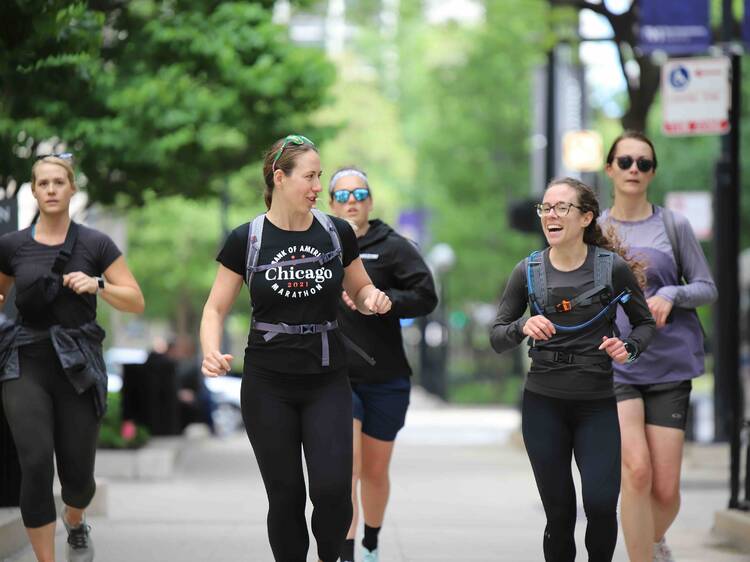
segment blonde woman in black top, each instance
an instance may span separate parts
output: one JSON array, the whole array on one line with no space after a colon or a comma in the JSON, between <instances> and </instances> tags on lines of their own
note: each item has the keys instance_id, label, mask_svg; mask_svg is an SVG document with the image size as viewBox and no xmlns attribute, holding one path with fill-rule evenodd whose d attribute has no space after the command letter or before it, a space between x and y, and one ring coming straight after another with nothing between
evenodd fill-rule
<instances>
[{"instance_id":1,"label":"blonde woman in black top","mask_svg":"<svg viewBox=\"0 0 750 562\"><path fill-rule=\"evenodd\" d=\"M144 300L138 285L119 250L106 234L72 222L69 216L70 201L77 189L69 154L41 157L32 168L32 193L39 206L39 219L34 226L0 237L0 303L15 282L19 321L0 325L1 350L0 373L3 406L18 452L22 475L20 499L21 515L38 562L54 562L55 510L53 494L53 456L56 457L64 507L62 518L68 532L67 559L72 562L93 561L93 547L84 513L95 492L94 459L101 416L106 408L106 372L100 347L105 332L95 322L98 296L120 311L140 313L144 310Z\"/></svg>"}]
</instances>

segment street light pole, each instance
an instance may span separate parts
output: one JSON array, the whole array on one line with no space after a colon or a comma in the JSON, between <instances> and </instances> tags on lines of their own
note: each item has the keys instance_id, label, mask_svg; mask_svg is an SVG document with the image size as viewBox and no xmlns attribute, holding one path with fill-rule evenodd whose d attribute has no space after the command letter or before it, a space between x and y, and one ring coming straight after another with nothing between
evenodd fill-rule
<instances>
[{"instance_id":1,"label":"street light pole","mask_svg":"<svg viewBox=\"0 0 750 562\"><path fill-rule=\"evenodd\" d=\"M722 37L724 51L731 60L731 104L729 117L730 131L721 138L721 155L716 166L716 189L714 202L716 259L715 266L715 276L719 295L714 322L713 349L714 353L716 438L730 440L730 493L729 508L739 508L740 452L740 436L742 416L742 400L739 376L739 289L738 275L740 194L739 189L740 96L741 78L740 56L733 49L734 31L734 17L732 11L732 0L723 0Z\"/></svg>"}]
</instances>

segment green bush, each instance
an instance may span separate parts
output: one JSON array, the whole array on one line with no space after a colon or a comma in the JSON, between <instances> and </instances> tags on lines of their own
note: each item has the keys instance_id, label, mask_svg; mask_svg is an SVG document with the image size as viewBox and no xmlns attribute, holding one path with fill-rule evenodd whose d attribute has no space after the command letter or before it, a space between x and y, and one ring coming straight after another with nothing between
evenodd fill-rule
<instances>
[{"instance_id":1,"label":"green bush","mask_svg":"<svg viewBox=\"0 0 750 562\"><path fill-rule=\"evenodd\" d=\"M110 449L131 449L138 448L144 445L150 437L148 430L144 426L135 425L135 434L127 438L123 436L122 427L122 415L120 393L109 392L108 397L108 409L103 419L99 434L98 447Z\"/></svg>"}]
</instances>

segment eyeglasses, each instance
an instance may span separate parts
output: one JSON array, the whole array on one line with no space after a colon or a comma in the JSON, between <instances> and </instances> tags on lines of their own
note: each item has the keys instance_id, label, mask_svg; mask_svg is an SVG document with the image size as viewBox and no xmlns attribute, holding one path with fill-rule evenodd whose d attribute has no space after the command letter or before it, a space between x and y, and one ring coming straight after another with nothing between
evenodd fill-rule
<instances>
[{"instance_id":1,"label":"eyeglasses","mask_svg":"<svg viewBox=\"0 0 750 562\"><path fill-rule=\"evenodd\" d=\"M553 209L554 209L557 216L567 216L572 206L582 211L582 207L579 206L572 203L564 202L558 202L552 205L545 203L535 205L536 210L538 217L549 215Z\"/></svg>"},{"instance_id":2,"label":"eyeglasses","mask_svg":"<svg viewBox=\"0 0 750 562\"><path fill-rule=\"evenodd\" d=\"M635 162L639 171L646 173L650 171L654 168L654 161L643 157L636 159L628 155L616 157L617 166L622 170L629 170L635 160Z\"/></svg>"},{"instance_id":3,"label":"eyeglasses","mask_svg":"<svg viewBox=\"0 0 750 562\"><path fill-rule=\"evenodd\" d=\"M308 144L315 147L314 143L309 139L301 135L288 135L284 140L281 146L278 150L274 158L272 165L272 172L275 172L275 165L281 156L284 149L288 144L301 145Z\"/></svg>"},{"instance_id":4,"label":"eyeglasses","mask_svg":"<svg viewBox=\"0 0 750 562\"><path fill-rule=\"evenodd\" d=\"M73 157L73 154L69 152L64 152L62 153L55 153L41 154L36 156L36 160L39 160L50 157L59 158L59 159L72 161Z\"/></svg>"},{"instance_id":5,"label":"eyeglasses","mask_svg":"<svg viewBox=\"0 0 750 562\"><path fill-rule=\"evenodd\" d=\"M346 203L349 199L350 195L353 194L356 201L360 202L366 200L370 195L370 190L367 188L358 188L351 190L342 189L333 192L332 195L336 202L341 203Z\"/></svg>"}]
</instances>

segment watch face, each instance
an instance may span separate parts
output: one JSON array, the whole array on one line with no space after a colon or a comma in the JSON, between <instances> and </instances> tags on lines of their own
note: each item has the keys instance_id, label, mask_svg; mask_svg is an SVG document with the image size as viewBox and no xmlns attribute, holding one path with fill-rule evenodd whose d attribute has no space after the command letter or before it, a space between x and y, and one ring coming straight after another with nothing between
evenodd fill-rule
<instances>
[{"instance_id":1,"label":"watch face","mask_svg":"<svg viewBox=\"0 0 750 562\"><path fill-rule=\"evenodd\" d=\"M97 279L99 288L102 289L104 288L105 284L103 277L98 277Z\"/></svg>"}]
</instances>

